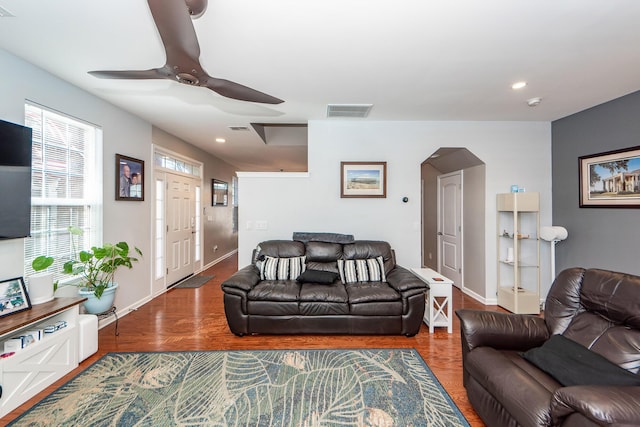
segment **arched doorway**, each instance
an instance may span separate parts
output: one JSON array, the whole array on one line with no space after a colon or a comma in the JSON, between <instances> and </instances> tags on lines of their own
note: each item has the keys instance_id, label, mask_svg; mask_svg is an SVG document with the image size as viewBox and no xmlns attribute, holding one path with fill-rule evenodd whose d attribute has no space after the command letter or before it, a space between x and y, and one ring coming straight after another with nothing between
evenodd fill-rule
<instances>
[{"instance_id":1,"label":"arched doorway","mask_svg":"<svg viewBox=\"0 0 640 427\"><path fill-rule=\"evenodd\" d=\"M461 185L460 192L462 201L457 208L460 209L460 236L461 242L460 279L456 286L469 295L479 300L484 300L486 271L485 230L485 163L466 148L452 147L442 147L436 151L421 164L422 196L422 265L438 271L438 260L442 255L439 225L443 221L439 221L439 177L461 171Z\"/></svg>"}]
</instances>

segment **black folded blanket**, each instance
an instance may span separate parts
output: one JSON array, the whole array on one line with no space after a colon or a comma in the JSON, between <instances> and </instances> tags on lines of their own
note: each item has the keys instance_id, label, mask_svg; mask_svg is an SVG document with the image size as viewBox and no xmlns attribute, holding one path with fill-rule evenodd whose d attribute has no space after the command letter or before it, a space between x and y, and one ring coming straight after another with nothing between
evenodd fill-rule
<instances>
[{"instance_id":1,"label":"black folded blanket","mask_svg":"<svg viewBox=\"0 0 640 427\"><path fill-rule=\"evenodd\" d=\"M353 235L349 235L334 233L305 232L304 232L294 232L293 235L292 240L299 241L304 243L312 241L319 242L323 242L344 244L353 243L355 239Z\"/></svg>"}]
</instances>

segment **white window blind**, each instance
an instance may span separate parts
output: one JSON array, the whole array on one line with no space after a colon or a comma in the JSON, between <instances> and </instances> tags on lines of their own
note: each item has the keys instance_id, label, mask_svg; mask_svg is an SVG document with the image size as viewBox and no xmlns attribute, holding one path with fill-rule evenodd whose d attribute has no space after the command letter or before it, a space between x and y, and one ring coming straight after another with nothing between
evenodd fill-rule
<instances>
[{"instance_id":1,"label":"white window blind","mask_svg":"<svg viewBox=\"0 0 640 427\"><path fill-rule=\"evenodd\" d=\"M61 273L64 262L74 256L74 250L68 226L73 225L84 229L84 234L79 240L75 237L78 249L87 249L102 242L102 133L100 128L27 102L25 106L25 125L32 128L32 180L31 237L25 240L25 275L32 274L31 262L36 256L45 255L54 257L55 263L50 269L54 274L54 280L62 280L69 279Z\"/></svg>"}]
</instances>

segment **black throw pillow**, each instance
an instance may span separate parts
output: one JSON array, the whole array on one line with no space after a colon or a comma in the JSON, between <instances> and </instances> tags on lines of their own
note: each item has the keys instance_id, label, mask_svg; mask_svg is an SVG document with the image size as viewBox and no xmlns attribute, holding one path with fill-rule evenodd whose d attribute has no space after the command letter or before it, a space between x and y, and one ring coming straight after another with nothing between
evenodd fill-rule
<instances>
[{"instance_id":1,"label":"black throw pillow","mask_svg":"<svg viewBox=\"0 0 640 427\"><path fill-rule=\"evenodd\" d=\"M553 377L563 386L584 385L601 385L640 386L640 377L613 363L604 357L561 335L554 335L540 347L531 349L521 354L524 358Z\"/></svg>"},{"instance_id":2,"label":"black throw pillow","mask_svg":"<svg viewBox=\"0 0 640 427\"><path fill-rule=\"evenodd\" d=\"M298 283L309 283L328 284L332 284L339 278L339 274L334 272L317 270L307 269L296 279Z\"/></svg>"}]
</instances>

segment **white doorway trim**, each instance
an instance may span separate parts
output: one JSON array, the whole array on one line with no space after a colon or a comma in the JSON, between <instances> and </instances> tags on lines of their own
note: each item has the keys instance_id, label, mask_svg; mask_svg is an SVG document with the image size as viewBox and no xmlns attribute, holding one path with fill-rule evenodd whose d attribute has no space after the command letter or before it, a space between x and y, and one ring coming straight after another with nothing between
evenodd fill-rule
<instances>
[{"instance_id":1,"label":"white doorway trim","mask_svg":"<svg viewBox=\"0 0 640 427\"><path fill-rule=\"evenodd\" d=\"M159 146L152 144L153 174L152 198L153 204L152 245L153 249L152 282L152 292L154 296L166 291L168 285L166 272L167 264L166 244L167 214L167 180L168 174L179 175L192 180L195 187L200 189L200 208L198 212L194 212L198 227L194 227L199 231L196 235L198 240L194 245L201 253L203 245L204 237L202 232L203 228L202 201L204 168L201 162ZM158 161L159 156L166 156L193 166L193 171L182 172L179 167L163 167ZM201 272L203 263L202 253L196 254L195 249L192 254L194 273Z\"/></svg>"}]
</instances>

